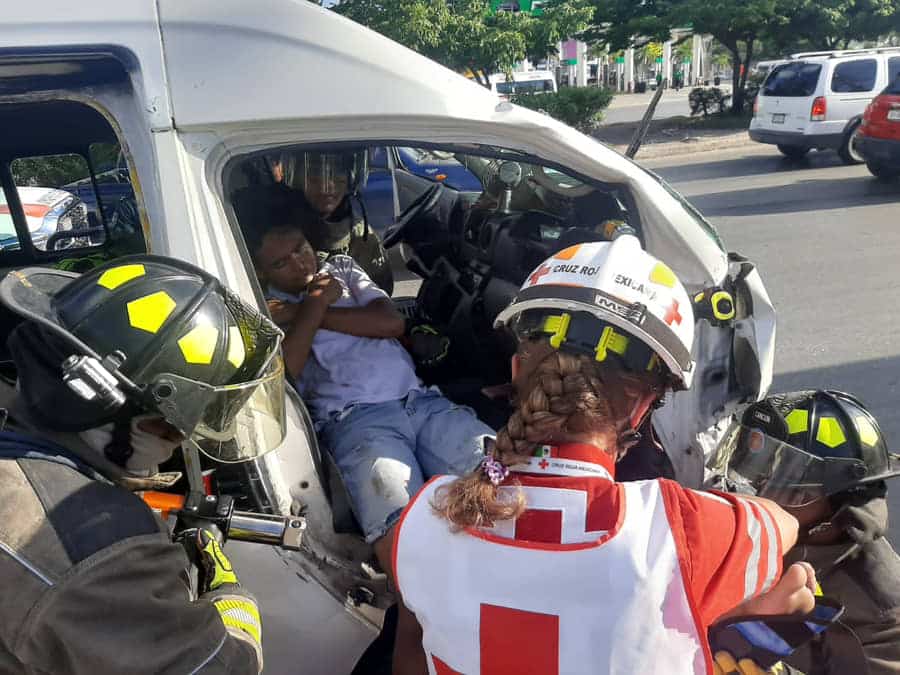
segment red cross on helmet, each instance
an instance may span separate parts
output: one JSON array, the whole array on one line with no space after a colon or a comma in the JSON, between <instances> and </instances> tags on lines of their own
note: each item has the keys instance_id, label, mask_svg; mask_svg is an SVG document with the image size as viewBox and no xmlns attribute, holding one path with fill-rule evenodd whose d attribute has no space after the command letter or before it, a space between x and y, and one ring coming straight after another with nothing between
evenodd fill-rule
<instances>
[{"instance_id":1,"label":"red cross on helmet","mask_svg":"<svg viewBox=\"0 0 900 675\"><path fill-rule=\"evenodd\" d=\"M510 327L519 339L536 335L547 335L555 348L593 354L599 362L611 357L629 370L649 370L657 366L668 372L674 389L690 388L694 367L691 354L694 332L694 320L691 301L682 284L668 266L642 249L636 236L625 234L610 242L595 242L576 245L559 252L544 262L529 276L512 303L497 316L494 327Z\"/></svg>"}]
</instances>

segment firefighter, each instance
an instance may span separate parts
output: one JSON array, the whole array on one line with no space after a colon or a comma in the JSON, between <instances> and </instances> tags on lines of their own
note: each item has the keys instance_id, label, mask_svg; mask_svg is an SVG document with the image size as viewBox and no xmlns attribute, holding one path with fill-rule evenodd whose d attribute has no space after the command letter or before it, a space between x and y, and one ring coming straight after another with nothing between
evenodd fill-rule
<instances>
[{"instance_id":1,"label":"firefighter","mask_svg":"<svg viewBox=\"0 0 900 675\"><path fill-rule=\"evenodd\" d=\"M167 477L156 470L181 444L192 444L216 459L248 458L269 448L243 446L235 432L238 422L249 424L244 403L253 395L257 416L260 393L283 391L283 373L278 355L281 332L204 271L174 259L145 255L116 260L83 275L44 268L13 270L0 282L0 300L23 319L10 336L9 347L19 376L16 388L3 387L9 417L0 436L0 550L0 572L4 581L0 595L0 668L3 672L87 674L112 673L256 673L262 670L261 625L256 600L241 586L214 533L203 529L189 533L188 546L173 542L165 526L131 489L155 487ZM202 586L192 594L187 574L189 549L201 567ZM269 394L270 429L283 421L284 400Z\"/></svg>"},{"instance_id":2,"label":"firefighter","mask_svg":"<svg viewBox=\"0 0 900 675\"><path fill-rule=\"evenodd\" d=\"M858 399L841 391L811 390L774 395L747 408L733 443L722 451L728 479L734 488L772 499L799 520L799 545L787 555L787 561L805 560L815 568L822 592L847 608L840 623L790 656L786 663L809 675L848 673L883 675L900 673L900 559L886 538L888 519L885 481L900 475L900 459L890 451L876 419Z\"/></svg>"}]
</instances>

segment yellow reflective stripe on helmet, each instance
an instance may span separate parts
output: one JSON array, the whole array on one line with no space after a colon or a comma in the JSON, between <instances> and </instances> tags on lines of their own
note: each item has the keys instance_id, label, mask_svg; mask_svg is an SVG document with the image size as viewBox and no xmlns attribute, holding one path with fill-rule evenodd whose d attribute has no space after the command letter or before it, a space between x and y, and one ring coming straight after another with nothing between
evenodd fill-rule
<instances>
[{"instance_id":1,"label":"yellow reflective stripe on helmet","mask_svg":"<svg viewBox=\"0 0 900 675\"><path fill-rule=\"evenodd\" d=\"M212 362L218 338L218 331L214 326L207 324L199 324L177 341L187 363L208 365Z\"/></svg>"},{"instance_id":2,"label":"yellow reflective stripe on helmet","mask_svg":"<svg viewBox=\"0 0 900 675\"><path fill-rule=\"evenodd\" d=\"M649 278L650 281L656 284L664 286L668 288L675 288L677 282L677 278L670 268L662 262L657 262L651 271Z\"/></svg>"},{"instance_id":3,"label":"yellow reflective stripe on helmet","mask_svg":"<svg viewBox=\"0 0 900 675\"><path fill-rule=\"evenodd\" d=\"M243 338L239 328L235 326L229 327L228 347L227 360L236 368L240 368L243 364L246 356Z\"/></svg>"},{"instance_id":4,"label":"yellow reflective stripe on helmet","mask_svg":"<svg viewBox=\"0 0 900 675\"><path fill-rule=\"evenodd\" d=\"M861 442L868 446L873 447L878 443L878 434L871 422L864 416L859 415L854 418L859 434Z\"/></svg>"},{"instance_id":5,"label":"yellow reflective stripe on helmet","mask_svg":"<svg viewBox=\"0 0 900 675\"><path fill-rule=\"evenodd\" d=\"M139 298L127 303L126 307L130 325L135 328L155 334L176 307L176 302L164 291L161 291Z\"/></svg>"},{"instance_id":6,"label":"yellow reflective stripe on helmet","mask_svg":"<svg viewBox=\"0 0 900 675\"><path fill-rule=\"evenodd\" d=\"M546 317L543 324L542 331L546 333L551 333L550 344L553 348L558 349L565 340L571 319L571 317L567 312L560 315Z\"/></svg>"},{"instance_id":7,"label":"yellow reflective stripe on helmet","mask_svg":"<svg viewBox=\"0 0 900 675\"><path fill-rule=\"evenodd\" d=\"M98 279L97 284L109 290L113 290L133 279L146 275L146 271L144 265L140 264L130 264L116 267L106 270Z\"/></svg>"},{"instance_id":8,"label":"yellow reflective stripe on helmet","mask_svg":"<svg viewBox=\"0 0 900 675\"><path fill-rule=\"evenodd\" d=\"M818 581L816 583L814 595L817 597L821 597L823 596L823 592L821 587Z\"/></svg>"},{"instance_id":9,"label":"yellow reflective stripe on helmet","mask_svg":"<svg viewBox=\"0 0 900 675\"><path fill-rule=\"evenodd\" d=\"M837 447L841 445L846 441L846 437L842 428L838 420L830 417L824 417L819 420L816 436L816 440L831 448Z\"/></svg>"},{"instance_id":10,"label":"yellow reflective stripe on helmet","mask_svg":"<svg viewBox=\"0 0 900 675\"><path fill-rule=\"evenodd\" d=\"M610 325L604 328L600 338L595 348L595 359L599 362L605 361L608 355L608 351L612 351L620 355L624 355L628 347L629 339L624 335L617 333Z\"/></svg>"},{"instance_id":11,"label":"yellow reflective stripe on helmet","mask_svg":"<svg viewBox=\"0 0 900 675\"><path fill-rule=\"evenodd\" d=\"M788 433L792 435L802 433L808 431L809 411L802 409L794 409L784 418L788 426Z\"/></svg>"},{"instance_id":12,"label":"yellow reflective stripe on helmet","mask_svg":"<svg viewBox=\"0 0 900 675\"><path fill-rule=\"evenodd\" d=\"M650 372L657 368L659 364L659 357L655 352L651 357L648 363L646 370L648 372Z\"/></svg>"},{"instance_id":13,"label":"yellow reflective stripe on helmet","mask_svg":"<svg viewBox=\"0 0 900 675\"><path fill-rule=\"evenodd\" d=\"M248 599L232 597L214 599L213 603L226 627L236 628L245 632L257 643L261 645L261 620L258 609L255 603Z\"/></svg>"},{"instance_id":14,"label":"yellow reflective stripe on helmet","mask_svg":"<svg viewBox=\"0 0 900 675\"><path fill-rule=\"evenodd\" d=\"M201 551L210 556L213 562L213 577L209 583L210 590L214 590L224 584L228 583L237 584L238 580L229 559L225 555L216 539L211 536Z\"/></svg>"}]
</instances>

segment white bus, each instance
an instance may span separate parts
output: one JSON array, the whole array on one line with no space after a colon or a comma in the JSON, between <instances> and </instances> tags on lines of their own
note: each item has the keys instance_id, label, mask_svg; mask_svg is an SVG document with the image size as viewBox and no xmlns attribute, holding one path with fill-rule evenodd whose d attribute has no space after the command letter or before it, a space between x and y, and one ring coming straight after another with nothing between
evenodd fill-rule
<instances>
[{"instance_id":1,"label":"white bus","mask_svg":"<svg viewBox=\"0 0 900 675\"><path fill-rule=\"evenodd\" d=\"M491 89L505 100L515 93L541 93L554 92L558 90L556 79L551 71L541 70L530 71L513 73L513 81L509 82L503 73L490 76Z\"/></svg>"}]
</instances>

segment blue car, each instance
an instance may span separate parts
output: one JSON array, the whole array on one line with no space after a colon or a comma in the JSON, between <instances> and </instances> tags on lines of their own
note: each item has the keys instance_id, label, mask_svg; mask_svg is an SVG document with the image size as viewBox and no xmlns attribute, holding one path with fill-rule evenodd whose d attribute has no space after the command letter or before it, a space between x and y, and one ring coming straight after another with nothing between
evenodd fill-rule
<instances>
[{"instance_id":1,"label":"blue car","mask_svg":"<svg viewBox=\"0 0 900 675\"><path fill-rule=\"evenodd\" d=\"M393 170L399 170L434 181L439 181L451 188L464 192L482 193L483 188L480 180L450 153L409 147L381 147L369 149L369 173L367 183L361 192L368 220L373 229L380 234L392 223L402 201L397 193Z\"/></svg>"}]
</instances>

